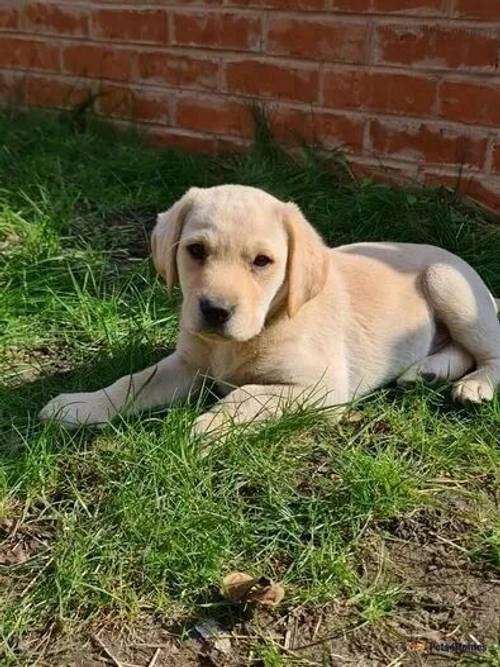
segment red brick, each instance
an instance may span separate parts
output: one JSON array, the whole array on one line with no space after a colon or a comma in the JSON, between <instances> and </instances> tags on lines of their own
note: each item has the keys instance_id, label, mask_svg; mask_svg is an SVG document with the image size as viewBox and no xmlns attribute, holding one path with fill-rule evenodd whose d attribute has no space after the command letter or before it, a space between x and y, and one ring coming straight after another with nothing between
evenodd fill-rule
<instances>
[{"instance_id":1,"label":"red brick","mask_svg":"<svg viewBox=\"0 0 500 667\"><path fill-rule=\"evenodd\" d=\"M316 135L314 123L314 113L312 109L304 110L279 105L271 107L267 111L273 135L279 140L286 141L293 139L299 139L316 144L320 142Z\"/></svg>"},{"instance_id":2,"label":"red brick","mask_svg":"<svg viewBox=\"0 0 500 667\"><path fill-rule=\"evenodd\" d=\"M281 65L274 62L251 60L227 62L226 66L226 84L228 90L252 96L280 98L305 102L313 102L317 100L318 92L318 70L314 67L303 65Z\"/></svg>"},{"instance_id":3,"label":"red brick","mask_svg":"<svg viewBox=\"0 0 500 667\"><path fill-rule=\"evenodd\" d=\"M365 124L362 120L345 115L334 114L330 113L317 113L314 118L315 132L321 143L330 147L333 145L337 147L341 146L345 148L358 151L362 148L364 129Z\"/></svg>"},{"instance_id":4,"label":"red brick","mask_svg":"<svg viewBox=\"0 0 500 667\"><path fill-rule=\"evenodd\" d=\"M329 8L330 4L329 0L295 0L292 7L290 1L291 0L227 0L226 4L231 6L248 8L249 7L276 9L288 10L292 9L295 11L316 11ZM349 0L344 0L345 2Z\"/></svg>"},{"instance_id":5,"label":"red brick","mask_svg":"<svg viewBox=\"0 0 500 667\"><path fill-rule=\"evenodd\" d=\"M190 152L207 153L214 153L217 149L217 138L211 137L184 132L169 128L155 128L147 130L146 136L152 143L166 146L172 148L176 148Z\"/></svg>"},{"instance_id":6,"label":"red brick","mask_svg":"<svg viewBox=\"0 0 500 667\"><path fill-rule=\"evenodd\" d=\"M289 19L278 16L270 18L267 38L266 51L275 55L294 56L324 61L348 63L361 63L366 61L368 38L368 24L353 23L324 19L305 19L295 18Z\"/></svg>"},{"instance_id":7,"label":"red brick","mask_svg":"<svg viewBox=\"0 0 500 667\"><path fill-rule=\"evenodd\" d=\"M6 6L4 7L0 7L0 29L15 29L18 27L19 19L19 13L18 9L13 6Z\"/></svg>"},{"instance_id":8,"label":"red brick","mask_svg":"<svg viewBox=\"0 0 500 667\"><path fill-rule=\"evenodd\" d=\"M416 15L441 14L445 13L446 5L443 0L373 0L373 11L380 13L396 13Z\"/></svg>"},{"instance_id":9,"label":"red brick","mask_svg":"<svg viewBox=\"0 0 500 667\"><path fill-rule=\"evenodd\" d=\"M349 13L368 12L371 8L371 4L372 0L332 0L332 9L335 10L344 12Z\"/></svg>"},{"instance_id":10,"label":"red brick","mask_svg":"<svg viewBox=\"0 0 500 667\"><path fill-rule=\"evenodd\" d=\"M63 52L63 61L65 71L78 76L83 76L99 78L105 78L123 81L129 79L130 69L130 52L119 50L97 45L85 44L80 44L66 47Z\"/></svg>"},{"instance_id":11,"label":"red brick","mask_svg":"<svg viewBox=\"0 0 500 667\"><path fill-rule=\"evenodd\" d=\"M324 112L317 112L280 106L278 109L272 111L270 115L273 134L276 138L286 141L293 139L300 139L319 146L337 147L342 146L348 149L360 149L363 141L364 122L346 115Z\"/></svg>"},{"instance_id":12,"label":"red brick","mask_svg":"<svg viewBox=\"0 0 500 667\"><path fill-rule=\"evenodd\" d=\"M378 27L376 31L375 54L374 62L378 64L392 64L418 66L433 68L480 68L493 71L499 66L497 61L499 44L498 34L490 31L429 26L387 25Z\"/></svg>"},{"instance_id":13,"label":"red brick","mask_svg":"<svg viewBox=\"0 0 500 667\"><path fill-rule=\"evenodd\" d=\"M440 108L440 115L446 119L450 120L495 127L500 126L500 84L496 83L487 84L464 82L443 81L439 90Z\"/></svg>"},{"instance_id":14,"label":"red brick","mask_svg":"<svg viewBox=\"0 0 500 667\"><path fill-rule=\"evenodd\" d=\"M132 119L143 122L153 122L163 124L167 124L170 119L170 111L169 113L171 95L168 93L158 93L151 91L140 90L132 92Z\"/></svg>"},{"instance_id":15,"label":"red brick","mask_svg":"<svg viewBox=\"0 0 500 667\"><path fill-rule=\"evenodd\" d=\"M128 87L103 85L99 89L96 100L96 112L109 116L123 118L130 118L130 91Z\"/></svg>"},{"instance_id":16,"label":"red brick","mask_svg":"<svg viewBox=\"0 0 500 667\"><path fill-rule=\"evenodd\" d=\"M251 140L247 139L240 138L233 136L231 137L217 137L216 145L216 149L215 149L217 153L229 153L240 152L251 145Z\"/></svg>"},{"instance_id":17,"label":"red brick","mask_svg":"<svg viewBox=\"0 0 500 667\"><path fill-rule=\"evenodd\" d=\"M37 3L31 3L26 6L23 16L23 22L25 29L30 31L73 35L78 36L86 35L88 32L88 18L85 12L67 7L60 7L39 2Z\"/></svg>"},{"instance_id":18,"label":"red brick","mask_svg":"<svg viewBox=\"0 0 500 667\"><path fill-rule=\"evenodd\" d=\"M260 47L261 35L261 17L234 12L210 12L192 11L188 12L176 12L173 16L174 36L175 44L183 46L195 46L218 49L245 50L256 50Z\"/></svg>"},{"instance_id":19,"label":"red brick","mask_svg":"<svg viewBox=\"0 0 500 667\"><path fill-rule=\"evenodd\" d=\"M497 143L493 148L493 158L492 167L493 171L499 173L500 175L500 143Z\"/></svg>"},{"instance_id":20,"label":"red brick","mask_svg":"<svg viewBox=\"0 0 500 667\"><path fill-rule=\"evenodd\" d=\"M365 70L326 70L324 74L323 85L324 102L326 106L342 109L366 109L390 113L414 115L429 115L433 112L436 95L437 83L432 79L424 76L400 74L372 73Z\"/></svg>"},{"instance_id":21,"label":"red brick","mask_svg":"<svg viewBox=\"0 0 500 667\"><path fill-rule=\"evenodd\" d=\"M455 0L454 4L453 13L456 16L463 18L473 18L491 21L498 21L500 18L500 3L496 0Z\"/></svg>"},{"instance_id":22,"label":"red brick","mask_svg":"<svg viewBox=\"0 0 500 667\"><path fill-rule=\"evenodd\" d=\"M489 209L497 215L500 214L500 178L486 177L476 177L471 179L465 184L461 188L467 196L473 199Z\"/></svg>"},{"instance_id":23,"label":"red brick","mask_svg":"<svg viewBox=\"0 0 500 667\"><path fill-rule=\"evenodd\" d=\"M11 37L3 33L0 37L0 66L27 69L36 69L57 71L59 68L59 47L40 41L36 41Z\"/></svg>"},{"instance_id":24,"label":"red brick","mask_svg":"<svg viewBox=\"0 0 500 667\"><path fill-rule=\"evenodd\" d=\"M500 213L500 178L495 176L479 176L463 175L458 169L456 174L444 173L430 169L425 171L423 176L425 183L433 185L442 185L449 188L460 191L463 195L472 199L491 211L497 215Z\"/></svg>"},{"instance_id":25,"label":"red brick","mask_svg":"<svg viewBox=\"0 0 500 667\"><path fill-rule=\"evenodd\" d=\"M163 10L142 10L102 9L94 12L92 16L92 32L96 37L114 40L143 42L165 44L168 36L167 13Z\"/></svg>"},{"instance_id":26,"label":"red brick","mask_svg":"<svg viewBox=\"0 0 500 667\"><path fill-rule=\"evenodd\" d=\"M415 181L417 177L417 169L416 165L395 162L390 164L386 161L381 161L380 158L369 158L353 155L349 158L349 165L355 175L362 178L368 178L377 182L388 183L394 185L399 185L408 186L408 184L415 185Z\"/></svg>"},{"instance_id":27,"label":"red brick","mask_svg":"<svg viewBox=\"0 0 500 667\"><path fill-rule=\"evenodd\" d=\"M223 98L197 98L180 98L177 103L176 116L176 126L181 128L217 134L225 134L243 137L250 137L253 132L253 123L249 109L236 102L228 101Z\"/></svg>"},{"instance_id":28,"label":"red brick","mask_svg":"<svg viewBox=\"0 0 500 667\"><path fill-rule=\"evenodd\" d=\"M138 67L140 77L145 80L158 82L180 87L188 87L206 89L217 89L218 65L215 61L168 53L139 53L138 58Z\"/></svg>"},{"instance_id":29,"label":"red brick","mask_svg":"<svg viewBox=\"0 0 500 667\"><path fill-rule=\"evenodd\" d=\"M479 168L483 166L485 158L488 140L486 135L481 137L473 137L462 134L430 124L395 121L373 121L370 130L370 136L373 148L379 154L409 159L413 161L430 163L467 164Z\"/></svg>"},{"instance_id":30,"label":"red brick","mask_svg":"<svg viewBox=\"0 0 500 667\"><path fill-rule=\"evenodd\" d=\"M25 77L24 72L20 78L15 72L0 71L0 102L4 104L17 106L23 104L25 90L24 81Z\"/></svg>"},{"instance_id":31,"label":"red brick","mask_svg":"<svg viewBox=\"0 0 500 667\"><path fill-rule=\"evenodd\" d=\"M90 94L89 88L74 82L70 82L46 77L35 77L31 76L26 79L25 86L25 100L28 105L53 108L71 108L80 104L88 98Z\"/></svg>"}]
</instances>

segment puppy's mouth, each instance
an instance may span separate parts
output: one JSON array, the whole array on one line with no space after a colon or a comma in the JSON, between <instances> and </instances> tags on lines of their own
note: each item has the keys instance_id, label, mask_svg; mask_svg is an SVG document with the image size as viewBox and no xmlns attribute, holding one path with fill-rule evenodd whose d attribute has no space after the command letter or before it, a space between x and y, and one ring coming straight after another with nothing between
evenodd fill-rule
<instances>
[{"instance_id":1,"label":"puppy's mouth","mask_svg":"<svg viewBox=\"0 0 500 667\"><path fill-rule=\"evenodd\" d=\"M201 338L209 341L216 342L230 342L234 340L233 337L223 332L211 329L207 329L198 329L191 332Z\"/></svg>"},{"instance_id":2,"label":"puppy's mouth","mask_svg":"<svg viewBox=\"0 0 500 667\"><path fill-rule=\"evenodd\" d=\"M239 335L230 331L218 329L212 329L203 327L190 331L196 336L206 341L214 343L244 343L254 338L260 334L261 330L251 335Z\"/></svg>"}]
</instances>

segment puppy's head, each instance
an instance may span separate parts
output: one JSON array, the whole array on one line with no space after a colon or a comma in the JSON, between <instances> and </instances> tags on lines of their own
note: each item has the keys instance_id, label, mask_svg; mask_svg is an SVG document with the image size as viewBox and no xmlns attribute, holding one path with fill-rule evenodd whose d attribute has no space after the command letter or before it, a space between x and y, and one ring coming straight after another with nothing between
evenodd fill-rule
<instances>
[{"instance_id":1,"label":"puppy's head","mask_svg":"<svg viewBox=\"0 0 500 667\"><path fill-rule=\"evenodd\" d=\"M239 341L249 340L262 331L269 313L285 305L289 317L293 317L302 306L320 292L326 280L327 262L325 247L321 239L294 204L286 204L260 190L245 186L227 185L204 189L192 188L166 212L160 214L152 236L152 249L155 266L170 288L179 281L183 294L183 323L192 333Z\"/></svg>"}]
</instances>

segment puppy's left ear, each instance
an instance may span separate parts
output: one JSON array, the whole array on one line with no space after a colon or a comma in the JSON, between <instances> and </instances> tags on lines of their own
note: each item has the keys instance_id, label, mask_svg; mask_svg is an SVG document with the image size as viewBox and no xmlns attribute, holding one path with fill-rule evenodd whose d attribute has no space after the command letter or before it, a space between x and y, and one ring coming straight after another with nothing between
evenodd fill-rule
<instances>
[{"instance_id":1,"label":"puppy's left ear","mask_svg":"<svg viewBox=\"0 0 500 667\"><path fill-rule=\"evenodd\" d=\"M193 203L197 188L192 188L170 208L157 216L157 222L151 236L151 245L153 262L157 271L164 279L169 290L178 282L177 259L177 249L186 217Z\"/></svg>"},{"instance_id":2,"label":"puppy's left ear","mask_svg":"<svg viewBox=\"0 0 500 667\"><path fill-rule=\"evenodd\" d=\"M288 236L288 254L287 265L288 293L287 310L289 317L293 317L304 304L319 294L326 282L328 271L328 262L327 249L319 234L307 221L297 205L288 202L285 206L284 218Z\"/></svg>"}]
</instances>

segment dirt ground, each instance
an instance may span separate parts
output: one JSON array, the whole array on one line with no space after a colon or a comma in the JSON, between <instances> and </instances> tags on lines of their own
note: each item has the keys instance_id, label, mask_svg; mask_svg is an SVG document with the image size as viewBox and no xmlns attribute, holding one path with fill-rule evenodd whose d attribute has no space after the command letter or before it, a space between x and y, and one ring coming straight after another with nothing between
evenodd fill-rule
<instances>
[{"instance_id":1,"label":"dirt ground","mask_svg":"<svg viewBox=\"0 0 500 667\"><path fill-rule=\"evenodd\" d=\"M303 606L270 612L238 607L230 609L223 605L217 617L211 608L210 615L218 624L221 634L204 641L198 630L202 617L174 623L166 619L150 618L132 628L98 628L95 634L83 637L62 637L52 627L41 642L39 637L31 640L40 647L38 664L53 667L101 667L106 664L124 667L214 667L304 665L372 667L422 666L433 667L461 664L495 664L485 659L485 650L498 643L500 635L500 581L494 573L476 566L457 543L447 537L447 520L423 516L385 527L384 538L374 534L368 537L362 561L365 577L376 585L396 584L403 590L397 607L377 621L369 623L357 610L355 602L337 601L321 608Z\"/></svg>"}]
</instances>

